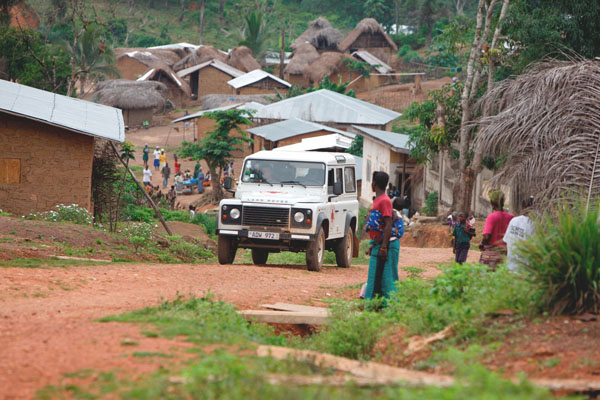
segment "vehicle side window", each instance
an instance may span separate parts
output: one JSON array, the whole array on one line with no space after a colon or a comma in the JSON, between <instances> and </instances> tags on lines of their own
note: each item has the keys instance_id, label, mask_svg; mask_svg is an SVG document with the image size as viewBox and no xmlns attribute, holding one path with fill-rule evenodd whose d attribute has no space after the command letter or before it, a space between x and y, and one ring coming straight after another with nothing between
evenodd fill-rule
<instances>
[{"instance_id":1,"label":"vehicle side window","mask_svg":"<svg viewBox=\"0 0 600 400\"><path fill-rule=\"evenodd\" d=\"M343 169L341 168L336 168L336 172L335 181L337 184L338 182L342 184L342 192L345 185L344 186L343 177Z\"/></svg>"},{"instance_id":2,"label":"vehicle side window","mask_svg":"<svg viewBox=\"0 0 600 400\"><path fill-rule=\"evenodd\" d=\"M327 177L327 188L328 194L333 194L334 176L334 170L333 168L329 168L328 170Z\"/></svg>"},{"instance_id":3,"label":"vehicle side window","mask_svg":"<svg viewBox=\"0 0 600 400\"><path fill-rule=\"evenodd\" d=\"M353 167L345 167L344 172L344 184L347 193L352 193L356 192L355 181L355 168Z\"/></svg>"}]
</instances>

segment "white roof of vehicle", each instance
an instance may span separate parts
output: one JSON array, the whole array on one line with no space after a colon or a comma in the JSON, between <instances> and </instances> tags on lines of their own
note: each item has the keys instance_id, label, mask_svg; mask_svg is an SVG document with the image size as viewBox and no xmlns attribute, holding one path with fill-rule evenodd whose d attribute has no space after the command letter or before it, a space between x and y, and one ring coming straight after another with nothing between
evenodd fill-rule
<instances>
[{"instance_id":1,"label":"white roof of vehicle","mask_svg":"<svg viewBox=\"0 0 600 400\"><path fill-rule=\"evenodd\" d=\"M121 110L116 108L57 94L4 80L0 80L0 113L5 112L84 134L120 142L124 141L124 124Z\"/></svg>"},{"instance_id":2,"label":"white roof of vehicle","mask_svg":"<svg viewBox=\"0 0 600 400\"><path fill-rule=\"evenodd\" d=\"M347 132L316 123L294 118L292 119L278 122L249 129L248 132L261 137L269 141L275 142L281 140L292 137L322 130L333 133L339 134L353 139L356 135L353 133ZM259 114L261 109L257 110ZM263 109L268 106L263 106Z\"/></svg>"},{"instance_id":3,"label":"white roof of vehicle","mask_svg":"<svg viewBox=\"0 0 600 400\"><path fill-rule=\"evenodd\" d=\"M256 114L253 118L265 119L285 120L295 118L307 121L324 123L328 122L337 123L373 125L384 125L402 115L391 110L341 94L326 89L322 89L317 91L308 93L271 104L266 106Z\"/></svg>"},{"instance_id":4,"label":"white roof of vehicle","mask_svg":"<svg viewBox=\"0 0 600 400\"><path fill-rule=\"evenodd\" d=\"M291 87L291 84L286 81L279 78L265 71L257 69L235 78L227 82L231 86L236 89L250 85L260 81L264 79L271 79L287 87Z\"/></svg>"},{"instance_id":5,"label":"white roof of vehicle","mask_svg":"<svg viewBox=\"0 0 600 400\"><path fill-rule=\"evenodd\" d=\"M341 164L356 164L355 156L347 153L338 153L302 151L283 151L276 149L273 150L263 150L248 156L247 159L271 160L294 161L317 162L323 162L329 164L334 164L338 163L337 157L344 156L344 160Z\"/></svg>"}]
</instances>

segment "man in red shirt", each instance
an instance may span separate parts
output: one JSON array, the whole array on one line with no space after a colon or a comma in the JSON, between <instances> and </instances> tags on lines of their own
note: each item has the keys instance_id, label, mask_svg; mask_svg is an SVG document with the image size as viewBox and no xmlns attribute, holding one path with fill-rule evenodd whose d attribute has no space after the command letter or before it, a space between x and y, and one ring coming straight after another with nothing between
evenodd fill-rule
<instances>
[{"instance_id":1,"label":"man in red shirt","mask_svg":"<svg viewBox=\"0 0 600 400\"><path fill-rule=\"evenodd\" d=\"M514 215L503 210L505 198L503 192L499 190L492 190L488 193L491 204L494 211L486 218L483 234L483 239L479 247L482 252L480 260L480 263L487 265L494 270L503 261L506 256L506 243L504 243L503 238L510 221Z\"/></svg>"},{"instance_id":2,"label":"man in red shirt","mask_svg":"<svg viewBox=\"0 0 600 400\"><path fill-rule=\"evenodd\" d=\"M365 293L365 299L371 299L377 297L389 298L390 294L395 288L395 283L398 279L399 240L395 237L392 237L393 211L391 199L385 193L389 178L387 173L380 171L374 171L372 178L372 189L376 194L370 213L379 213L383 220L383 226L379 229L373 229L369 230L369 235L371 239L370 257L367 286Z\"/></svg>"}]
</instances>

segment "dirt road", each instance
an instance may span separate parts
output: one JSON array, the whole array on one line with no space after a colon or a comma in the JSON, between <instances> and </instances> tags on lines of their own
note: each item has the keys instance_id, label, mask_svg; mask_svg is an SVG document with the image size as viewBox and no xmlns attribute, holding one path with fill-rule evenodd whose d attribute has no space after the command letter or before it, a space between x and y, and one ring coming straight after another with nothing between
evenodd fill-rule
<instances>
[{"instance_id":1,"label":"dirt road","mask_svg":"<svg viewBox=\"0 0 600 400\"><path fill-rule=\"evenodd\" d=\"M0 268L0 390L0 399L16 399L31 398L36 390L50 383L56 383L64 373L87 369L103 371L118 369L135 375L153 371L166 361L133 357L122 344L129 340L139 343L135 350L154 352L177 348L183 350L189 345L181 339L170 340L157 338L147 338L140 333L141 327L131 324L94 322L97 318L154 305L182 294L200 296L210 292L218 298L232 303L239 307L255 307L266 301L278 301L319 304L323 298L354 296L354 292L346 290L348 286L364 282L367 266L355 266L346 270L326 266L321 273L309 273L304 266L266 266L240 265L224 266L204 264L192 265L113 264L98 266L43 269ZM402 248L399 275L407 276L401 267L414 266L425 268L424 277L434 277L439 271L433 266L452 259L451 249L434 249Z\"/></svg>"}]
</instances>

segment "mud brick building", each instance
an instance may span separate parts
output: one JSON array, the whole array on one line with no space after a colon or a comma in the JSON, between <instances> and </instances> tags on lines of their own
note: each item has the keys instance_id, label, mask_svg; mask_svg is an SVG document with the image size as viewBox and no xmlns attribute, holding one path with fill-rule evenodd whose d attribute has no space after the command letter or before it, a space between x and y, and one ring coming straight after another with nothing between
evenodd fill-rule
<instances>
[{"instance_id":1,"label":"mud brick building","mask_svg":"<svg viewBox=\"0 0 600 400\"><path fill-rule=\"evenodd\" d=\"M0 80L0 141L2 148L0 155L0 209L18 215L25 215L31 212L46 211L58 204L76 204L91 211L92 165L96 138L122 142L124 138L124 126L121 110L40 90L7 81Z\"/></svg>"}]
</instances>

